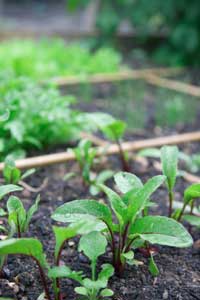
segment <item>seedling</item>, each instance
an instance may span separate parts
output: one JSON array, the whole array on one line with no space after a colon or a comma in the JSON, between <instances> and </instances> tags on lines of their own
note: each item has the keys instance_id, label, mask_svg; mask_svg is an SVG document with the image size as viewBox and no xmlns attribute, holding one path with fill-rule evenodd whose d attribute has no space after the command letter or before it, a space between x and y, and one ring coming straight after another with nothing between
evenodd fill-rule
<instances>
[{"instance_id":1,"label":"seedling","mask_svg":"<svg viewBox=\"0 0 200 300\"><path fill-rule=\"evenodd\" d=\"M166 182L168 190L169 202L169 207L168 216L171 217L172 215L173 208L174 194L174 188L176 181L177 174L178 156L179 155L178 148L175 146L165 146L161 148L161 155L162 169L163 173L166 177Z\"/></svg>"},{"instance_id":2,"label":"seedling","mask_svg":"<svg viewBox=\"0 0 200 300\"><path fill-rule=\"evenodd\" d=\"M109 205L100 203L95 200L77 200L69 202L57 208L55 212L52 216L53 219L60 222L68 222L75 223L79 220L83 220L87 223L88 219L104 223L107 229L106 231L108 239L111 245L113 256L112 262L116 272L120 275L122 274L126 263L135 264L139 264L134 258L134 249L140 247L146 242L153 244L167 245L174 247L189 247L192 243L192 239L190 235L182 225L176 221L167 217L157 216L147 216L148 207L152 205L150 197L167 178L161 175L153 177L143 184L138 177L130 173L120 172L115 175L114 179L120 194L117 193L104 185L100 186L108 197ZM151 255L151 266L153 258ZM113 211L114 216L111 215Z\"/></svg>"},{"instance_id":3,"label":"seedling","mask_svg":"<svg viewBox=\"0 0 200 300\"><path fill-rule=\"evenodd\" d=\"M62 300L62 295L60 289L60 279L65 277L73 279L80 283L84 287L87 289L88 296L92 296L87 299L101 299L101 297L111 295L111 291L106 289L107 283L109 278L113 273L113 268L109 265L103 265L102 270L98 276L98 279L95 281L85 278L81 271L77 272L71 270L66 266L60 266L60 261L63 249L67 240L79 234L87 234L90 232L89 227L93 227L95 229L102 230L106 227L93 221L90 221L86 225L84 221L80 221L67 227L53 227L56 241L55 250L55 267L51 268L46 259L41 242L34 238L10 238L0 242L0 258L3 259L6 255L17 254L26 255L33 259L37 264L44 290L44 294L41 294L41 299L47 298L45 299L51 300L49 285L47 282L46 273L50 279L53 279L53 284L54 300ZM91 259L92 265L92 274L96 276L96 263L98 256L104 253L107 244L105 238L97 232L96 232L84 237L80 243L80 251L83 251ZM88 243L90 243L90 250L94 252L87 252ZM99 298L91 298L95 295L101 296ZM94 240L94 234L97 242L93 244ZM92 281L93 287L88 286ZM77 292L82 290L77 288ZM96 260L94 259L96 254Z\"/></svg>"},{"instance_id":4,"label":"seedling","mask_svg":"<svg viewBox=\"0 0 200 300\"><path fill-rule=\"evenodd\" d=\"M83 183L84 186L89 186L90 192L93 195L97 195L99 192L98 184L103 183L113 176L113 172L110 170L106 170L101 172L97 175L92 172L92 168L93 168L95 162L96 150L95 148L92 148L92 143L88 140L84 140L86 139L80 141L77 147L72 149L74 153L80 169L81 171ZM69 173L65 175L64 179L67 180L76 174L72 173Z\"/></svg>"},{"instance_id":5,"label":"seedling","mask_svg":"<svg viewBox=\"0 0 200 300\"><path fill-rule=\"evenodd\" d=\"M8 221L11 227L12 226L14 225L15 231L16 233L17 231L18 238L21 238L22 234L26 232L27 230L33 215L38 209L38 205L40 200L40 196L37 197L35 202L30 208L26 213L26 211L23 205L23 204L19 198L14 196L12 196L8 199L7 203L8 215Z\"/></svg>"},{"instance_id":6,"label":"seedling","mask_svg":"<svg viewBox=\"0 0 200 300\"><path fill-rule=\"evenodd\" d=\"M31 175L35 172L35 169L30 169L25 172L22 174L20 170L20 169L17 168L14 161L6 158L4 167L3 172L4 179L7 184L20 184L20 180L21 181Z\"/></svg>"},{"instance_id":7,"label":"seedling","mask_svg":"<svg viewBox=\"0 0 200 300\"><path fill-rule=\"evenodd\" d=\"M128 172L130 172L130 167L127 160L127 156L123 149L122 145L121 140L123 137L125 132L126 126L125 122L124 122L120 120L115 120L114 118L113 122L109 123L104 126L101 127L101 129L105 136L110 140L114 142L118 145L119 151L119 156L120 158L123 171Z\"/></svg>"},{"instance_id":8,"label":"seedling","mask_svg":"<svg viewBox=\"0 0 200 300\"><path fill-rule=\"evenodd\" d=\"M97 261L99 256L105 253L107 244L107 240L101 233L93 231L88 234L81 237L79 244L79 251L83 251L84 254L88 257L91 262L91 278L87 278L82 272L78 272L72 271L67 267L56 267L50 270L49 277L56 279L64 277L72 278L80 284L80 286L75 288L75 292L79 295L84 296L84 299L92 300L96 300L111 297L113 294L112 290L108 289L107 286L109 278L113 275L114 271L113 267L109 264L102 265L102 269L97 277L96 269Z\"/></svg>"},{"instance_id":9,"label":"seedling","mask_svg":"<svg viewBox=\"0 0 200 300\"><path fill-rule=\"evenodd\" d=\"M200 184L193 184L187 188L184 193L184 200L183 205L181 210L177 210L176 213L176 217L178 220L179 222L182 219L186 221L192 225L195 226L199 227L200 225L200 215L199 208L197 207L195 212L195 201L200 198ZM189 209L189 214L185 214L186 209L189 205L190 211Z\"/></svg>"},{"instance_id":10,"label":"seedling","mask_svg":"<svg viewBox=\"0 0 200 300\"><path fill-rule=\"evenodd\" d=\"M110 115L105 113L94 113L92 114L85 114L84 118L90 122L87 123L91 124L90 123L92 124L90 129L94 130L94 129L98 129L102 131L102 132L106 137L107 138L118 145L119 151L119 155L121 163L123 170L128 172L130 171L130 167L128 163L127 156L127 155L123 149L121 141L124 135L126 128L126 123L120 120L118 120L114 118ZM96 124L96 128L95 127Z\"/></svg>"},{"instance_id":11,"label":"seedling","mask_svg":"<svg viewBox=\"0 0 200 300\"><path fill-rule=\"evenodd\" d=\"M80 168L84 185L89 185L91 182L91 169L94 163L95 156L96 154L96 150L90 146L93 144L88 140L84 140L86 139L80 141L77 147L72 149L73 153L74 151L75 156Z\"/></svg>"},{"instance_id":12,"label":"seedling","mask_svg":"<svg viewBox=\"0 0 200 300\"><path fill-rule=\"evenodd\" d=\"M19 186L11 184L7 184L9 185L4 185L0 186L0 199L1 201L4 197L5 196L13 192L20 191L24 189ZM7 214L3 208L0 208L0 217L6 216L6 214ZM0 230L6 231L6 229L2 226L1 225Z\"/></svg>"}]
</instances>

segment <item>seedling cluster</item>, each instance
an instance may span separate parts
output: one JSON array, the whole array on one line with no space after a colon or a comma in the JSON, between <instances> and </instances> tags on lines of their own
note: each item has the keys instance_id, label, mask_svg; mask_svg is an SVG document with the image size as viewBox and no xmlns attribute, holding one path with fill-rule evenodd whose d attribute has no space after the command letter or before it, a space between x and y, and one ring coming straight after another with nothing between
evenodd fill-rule
<instances>
[{"instance_id":1,"label":"seedling cluster","mask_svg":"<svg viewBox=\"0 0 200 300\"><path fill-rule=\"evenodd\" d=\"M99 199L77 199L63 204L54 211L51 217L54 222L59 222L52 228L55 238L54 263L50 265L47 261L41 242L36 238L27 235L32 217L38 211L40 198L38 195L34 204L26 211L21 200L11 193L23 190L18 184L20 178L16 167L11 168L6 165L4 172L5 179L8 184L0 186L0 200L8 194L7 209L4 213L4 217L7 216L7 228L0 228L7 231L7 239L0 241L0 248L1 268L3 268L8 255L25 255L34 260L38 267L40 274L44 292L39 299L62 300L61 278L69 278L76 283L75 293L84 299L92 300L107 299L113 296L114 291L109 288L109 280L112 275L122 276L127 264L139 268L143 261L137 259L137 252L139 251L148 257L149 264L148 268L153 276L158 276L159 268L156 264L155 255L156 251L154 245L177 247L190 247L194 240L181 222L186 221L193 225L200 226L200 218L196 200L200 197L200 184L193 184L184 191L184 199L181 208L175 209L175 195L174 191L178 172L177 169L179 153L177 147L170 147L166 146L161 149L160 154L163 174L155 176L144 182L137 176L129 172L117 172L114 177L115 190L101 182L96 181L95 185L103 196L103 201ZM76 271L60 262L68 240L75 237L80 237L77 250L85 255L90 262L90 275L86 274L82 270ZM74 151L85 184L93 187L94 183L89 175L96 154L89 141L82 141ZM151 215L151 207L155 205L152 196L163 185L167 187L169 202L169 216ZM108 252L113 253L110 261L97 268L98 258ZM47 278L52 282L52 287L47 282Z\"/></svg>"}]
</instances>

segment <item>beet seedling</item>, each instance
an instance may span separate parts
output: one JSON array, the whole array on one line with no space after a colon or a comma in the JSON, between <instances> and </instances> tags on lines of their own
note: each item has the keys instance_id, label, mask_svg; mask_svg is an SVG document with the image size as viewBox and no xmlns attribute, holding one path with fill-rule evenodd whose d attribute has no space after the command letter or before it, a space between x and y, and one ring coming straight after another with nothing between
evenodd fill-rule
<instances>
[{"instance_id":1,"label":"beet seedling","mask_svg":"<svg viewBox=\"0 0 200 300\"><path fill-rule=\"evenodd\" d=\"M162 169L163 173L166 177L166 182L168 190L169 203L169 207L168 216L171 217L172 215L173 210L174 194L174 188L176 181L177 173L177 169L179 152L177 147L175 146L165 146L161 148L161 157Z\"/></svg>"},{"instance_id":2,"label":"beet seedling","mask_svg":"<svg viewBox=\"0 0 200 300\"><path fill-rule=\"evenodd\" d=\"M112 122L105 125L100 128L106 137L110 140L114 142L118 145L119 151L119 155L121 162L123 171L128 172L130 172L130 167L127 160L127 156L123 149L122 145L121 140L123 137L126 129L126 125L124 121L114 119Z\"/></svg>"},{"instance_id":3,"label":"beet seedling","mask_svg":"<svg viewBox=\"0 0 200 300\"><path fill-rule=\"evenodd\" d=\"M53 219L60 222L68 222L75 223L79 220L83 220L87 223L87 219L92 219L98 223L101 222L105 224L107 229L106 233L112 249L113 257L112 262L116 272L120 275L122 274L126 263L137 264L134 258L134 249L141 246L145 242L152 244L168 245L174 247L189 247L192 243L192 239L190 235L182 225L174 220L166 217L158 216L149 216L145 214L145 210L152 205L150 198L151 196L165 180L165 176L156 176L149 179L144 185L138 177L132 174L120 172L116 174L114 178L120 194L101 184L101 189L105 192L108 197L109 205L102 204L94 200L75 200L58 207L52 216ZM153 258L151 258L151 265ZM114 217L112 215L113 211Z\"/></svg>"},{"instance_id":4,"label":"beet seedling","mask_svg":"<svg viewBox=\"0 0 200 300\"><path fill-rule=\"evenodd\" d=\"M0 241L0 261L4 259L7 255L19 254L28 256L34 260L37 264L44 290L44 297L49 300L51 299L49 284L46 278L48 274L49 279L53 279L53 286L54 300L62 300L62 296L60 288L60 278L70 278L80 283L81 287L76 292L80 294L82 288L86 289L90 300L100 299L104 296L108 296L111 295L111 290L106 289L109 277L111 277L113 273L113 267L107 264L102 266L102 270L99 274L97 279L95 280L87 278L80 272L73 271L66 266L60 266L61 257L66 241L80 234L90 234L83 237L80 243L80 251L83 251L91 260L93 279L96 275L96 263L98 256L104 253L107 243L105 238L97 232L92 234L90 228L101 230L105 230L105 225L95 222L91 220L86 224L82 221L76 222L76 224L72 224L67 227L61 227L53 226L56 241L54 254L55 256L55 266L51 268L46 259L41 242L37 239L33 238L9 238L3 241ZM93 284L92 288L90 284Z\"/></svg>"},{"instance_id":5,"label":"beet seedling","mask_svg":"<svg viewBox=\"0 0 200 300\"><path fill-rule=\"evenodd\" d=\"M85 139L80 141L77 147L72 149L74 153L80 169L81 170L82 178L84 186L89 186L90 193L93 195L97 195L99 192L98 184L104 183L113 176L113 172L110 170L106 170L101 172L97 175L93 176L92 169L94 162L96 154L96 149L91 147L92 143L88 140L85 140ZM65 175L64 179L67 180L71 177L74 176L74 173L69 173Z\"/></svg>"},{"instance_id":6,"label":"beet seedling","mask_svg":"<svg viewBox=\"0 0 200 300\"><path fill-rule=\"evenodd\" d=\"M200 184L193 184L187 188L184 192L184 198L183 205L181 209L177 210L176 215L177 220L180 221L183 219L183 220L187 221L191 225L199 227L200 225L200 212L198 207L196 207L196 211L198 212L193 211L195 210L195 201L198 199L200 199ZM185 212L187 207L189 207L189 213L186 214Z\"/></svg>"},{"instance_id":7,"label":"beet seedling","mask_svg":"<svg viewBox=\"0 0 200 300\"><path fill-rule=\"evenodd\" d=\"M12 196L7 200L8 219L9 225L15 228L15 232L17 232L18 238L21 238L22 234L26 232L27 230L33 215L38 209L38 205L40 200L40 196L37 197L34 204L31 206L27 212L26 211L21 200L18 197Z\"/></svg>"},{"instance_id":8,"label":"beet seedling","mask_svg":"<svg viewBox=\"0 0 200 300\"><path fill-rule=\"evenodd\" d=\"M15 166L15 162L13 160L7 159L6 159L4 164L3 175L4 179L6 184L20 184L20 180L21 181L31 175L35 172L35 169L30 169L25 172L22 174L20 170Z\"/></svg>"},{"instance_id":9,"label":"beet seedling","mask_svg":"<svg viewBox=\"0 0 200 300\"><path fill-rule=\"evenodd\" d=\"M84 255L88 257L91 262L91 278L87 278L82 272L78 272L72 271L67 267L63 266L59 267L55 267L49 271L49 277L53 278L54 280L60 278L70 278L78 282L80 286L75 288L75 292L79 295L84 296L84 299L92 300L96 300L111 297L113 294L112 290L108 289L107 286L109 278L113 275L114 271L113 267L109 264L102 265L102 269L97 277L96 268L98 257L105 253L107 244L107 240L100 232L92 231L86 235L82 236L79 243L79 251L83 251Z\"/></svg>"}]
</instances>

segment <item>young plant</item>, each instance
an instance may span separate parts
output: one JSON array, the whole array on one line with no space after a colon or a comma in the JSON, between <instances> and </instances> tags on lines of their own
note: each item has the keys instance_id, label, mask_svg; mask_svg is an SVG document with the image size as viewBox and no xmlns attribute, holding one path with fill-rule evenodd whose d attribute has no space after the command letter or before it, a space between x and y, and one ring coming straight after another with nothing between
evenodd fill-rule
<instances>
[{"instance_id":1,"label":"young plant","mask_svg":"<svg viewBox=\"0 0 200 300\"><path fill-rule=\"evenodd\" d=\"M80 141L77 147L72 149L72 150L74 153L77 161L79 165L79 167L81 171L83 181L85 185L89 185L91 182L91 169L94 163L94 161L96 154L96 149L95 149L91 147L92 143L88 140L83 139L83 140Z\"/></svg>"},{"instance_id":2,"label":"young plant","mask_svg":"<svg viewBox=\"0 0 200 300\"><path fill-rule=\"evenodd\" d=\"M60 222L68 222L75 223L79 220L83 220L87 223L87 219L91 219L99 223L100 222L106 225L106 231L108 239L111 245L113 256L112 262L116 272L120 275L122 274L126 263L133 264L139 263L134 258L134 250L145 243L165 245L175 247L189 247L192 243L192 239L190 235L182 225L174 220L166 217L158 216L147 216L148 207L152 205L150 197L166 179L165 176L156 176L149 179L144 185L138 177L132 174L124 172L120 172L115 175L114 179L120 194L101 184L101 188L108 196L109 205L100 203L95 200L75 200L58 207L52 216L53 219ZM153 258L152 255L150 261L151 265L150 270L153 270L152 266ZM90 231L93 231L92 226ZM114 216L111 215L113 211Z\"/></svg>"},{"instance_id":3,"label":"young plant","mask_svg":"<svg viewBox=\"0 0 200 300\"><path fill-rule=\"evenodd\" d=\"M121 141L124 135L126 128L126 123L120 120L118 120L114 118L110 115L105 113L95 113L91 114L85 114L85 120L89 119L88 120L88 124L90 124L90 129L92 130L97 129L101 130L104 135L110 140L118 145L120 159L123 171L129 172L130 171L130 167L128 163L127 156L124 150L123 149Z\"/></svg>"},{"instance_id":4,"label":"young plant","mask_svg":"<svg viewBox=\"0 0 200 300\"><path fill-rule=\"evenodd\" d=\"M92 172L92 168L94 164L95 160L96 153L96 149L91 147L92 145L91 141L85 139L80 141L77 147L72 149L74 153L80 169L81 171L83 183L85 186L89 186L90 192L93 195L97 195L99 192L98 184L103 183L107 180L113 176L113 172L110 170L106 170L101 172L97 175ZM65 175L64 179L66 180L70 178L70 177L74 175L73 173L69 173Z\"/></svg>"},{"instance_id":5,"label":"young plant","mask_svg":"<svg viewBox=\"0 0 200 300\"><path fill-rule=\"evenodd\" d=\"M24 190L23 189L22 187L12 184L6 184L8 185L4 185L0 186L0 200L1 200L7 195L13 192L20 191ZM3 208L0 208L0 217L3 217L7 215L7 214ZM6 231L6 229L2 226L0 226L0 230Z\"/></svg>"},{"instance_id":6,"label":"young plant","mask_svg":"<svg viewBox=\"0 0 200 300\"><path fill-rule=\"evenodd\" d=\"M27 212L26 211L23 205L23 204L19 198L14 196L11 196L8 200L7 202L8 218L9 225L15 228L15 232L17 232L18 238L21 238L23 232L24 234L28 229L31 220L34 213L37 212L40 199L40 196L37 197L35 203L31 206Z\"/></svg>"},{"instance_id":7,"label":"young plant","mask_svg":"<svg viewBox=\"0 0 200 300\"><path fill-rule=\"evenodd\" d=\"M104 126L101 127L101 129L105 136L110 140L114 142L118 145L119 151L119 156L120 158L123 171L128 172L130 172L130 167L127 158L127 156L123 149L121 141L124 135L126 129L126 125L124 121L114 119L113 122L109 123Z\"/></svg>"},{"instance_id":8,"label":"young plant","mask_svg":"<svg viewBox=\"0 0 200 300\"><path fill-rule=\"evenodd\" d=\"M168 190L169 203L169 207L168 216L171 217L172 217L173 208L174 196L174 187L176 182L177 172L178 160L179 152L177 147L175 146L165 146L161 148L161 157L162 169L163 173L166 177L166 182Z\"/></svg>"},{"instance_id":9,"label":"young plant","mask_svg":"<svg viewBox=\"0 0 200 300\"><path fill-rule=\"evenodd\" d=\"M20 184L21 181L31 175L35 172L35 169L30 169L25 172L22 174L20 170L20 169L17 168L14 161L10 159L6 159L4 165L3 173L4 179L7 185L8 184Z\"/></svg>"},{"instance_id":10,"label":"young plant","mask_svg":"<svg viewBox=\"0 0 200 300\"><path fill-rule=\"evenodd\" d=\"M198 207L197 206L195 210L195 200L196 202L199 198L200 200L200 184L193 184L187 188L184 192L184 200L182 208L183 209L177 210L176 214L176 218L180 221L183 219L184 220L191 224L191 225L199 227L200 225L200 212ZM186 213L186 208L189 207L189 213Z\"/></svg>"},{"instance_id":11,"label":"young plant","mask_svg":"<svg viewBox=\"0 0 200 300\"><path fill-rule=\"evenodd\" d=\"M44 291L41 295L41 299L45 299L52 300L49 285L46 278L48 274L49 279L53 279L53 290L54 300L62 300L62 296L60 288L60 279L65 277L73 279L80 283L82 285L87 285L88 282L82 272L76 272L71 270L66 266L60 266L61 257L66 241L80 234L89 234L91 226L96 230L104 230L105 226L90 220L88 224L82 221L77 222L67 227L61 227L53 226L56 242L54 254L55 254L55 266L51 269L50 265L47 263L41 242L34 238L9 238L3 241L0 241L0 261L4 259L7 255L16 254L27 255L35 261L39 270ZM103 265L97 281L95 289L102 294L100 296L111 294L110 290L105 289L107 282L113 271L111 266L107 265ZM91 245L92 248L98 257L99 249L102 249L102 245L98 246L100 242L105 243L103 239L105 239L103 236L99 237L99 234L95 232L95 238L97 237L99 243ZM93 272L95 272L94 264L96 263L92 259ZM90 244L95 241L93 235L90 240ZM88 290L94 294L94 290L88 286ZM81 249L84 250L84 242L83 240ZM94 245L98 245L95 251Z\"/></svg>"},{"instance_id":12,"label":"young plant","mask_svg":"<svg viewBox=\"0 0 200 300\"><path fill-rule=\"evenodd\" d=\"M88 257L91 262L91 278L87 278L82 272L78 272L72 271L67 267L55 267L49 271L49 277L52 277L54 280L62 277L71 278L78 282L80 286L75 288L75 292L79 295L84 296L84 299L92 300L96 300L111 297L113 294L112 290L108 289L107 286L109 278L113 275L114 271L113 267L109 264L102 265L102 269L97 277L97 273L96 268L98 257L105 253L107 244L107 240L101 233L96 231L92 231L86 235L82 236L79 243L79 251L83 251L84 254Z\"/></svg>"}]
</instances>

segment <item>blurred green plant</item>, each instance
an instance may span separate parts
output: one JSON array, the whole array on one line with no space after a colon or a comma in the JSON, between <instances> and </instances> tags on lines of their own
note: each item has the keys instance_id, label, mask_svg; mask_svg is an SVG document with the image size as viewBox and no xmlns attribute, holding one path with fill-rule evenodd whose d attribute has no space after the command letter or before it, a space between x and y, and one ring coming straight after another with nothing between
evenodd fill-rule
<instances>
[{"instance_id":1,"label":"blurred green plant","mask_svg":"<svg viewBox=\"0 0 200 300\"><path fill-rule=\"evenodd\" d=\"M143 40L149 36L149 35L161 33L165 38L164 42L160 44L158 50L154 53L157 60L168 63L175 64L189 64L200 65L200 42L199 38L200 30L200 16L199 1L195 0L191 1L187 0L184 1L180 0L169 0L164 3L160 0L152 0L151 5L147 5L146 0L135 1L125 0L118 0L114 1L110 0L101 0L97 17L96 26L100 33L98 43L103 43L107 42L111 43L115 42L115 35L122 21L125 20L129 22L138 31L139 35ZM68 0L67 3L71 9L75 9L80 5L87 5L91 0L82 1L80 0Z\"/></svg>"},{"instance_id":2,"label":"blurred green plant","mask_svg":"<svg viewBox=\"0 0 200 300\"><path fill-rule=\"evenodd\" d=\"M23 78L14 79L12 76L7 80L0 80L0 92L1 96L0 107L0 115L3 116L8 110L9 112L8 118L6 118L1 122L0 133L0 157L2 161L6 155L17 157L23 155L25 151L31 148L37 148L41 149L49 145L52 145L60 143L65 143L71 139L74 139L77 135L81 126L77 119L79 113L71 109L69 106L75 102L74 96L61 96L57 89L52 86L48 86L42 87L37 85L30 80Z\"/></svg>"},{"instance_id":3,"label":"blurred green plant","mask_svg":"<svg viewBox=\"0 0 200 300\"><path fill-rule=\"evenodd\" d=\"M92 53L89 51L88 47L75 43L68 45L61 39L53 39L37 41L29 40L19 40L6 41L0 44L0 70L13 73L16 77L25 76L37 80L43 80L55 77L64 76L79 76L82 78L90 74L101 73L109 73L116 72L120 69L121 55L111 48L106 47L99 49Z\"/></svg>"}]
</instances>

